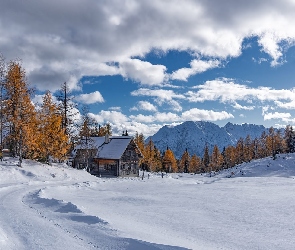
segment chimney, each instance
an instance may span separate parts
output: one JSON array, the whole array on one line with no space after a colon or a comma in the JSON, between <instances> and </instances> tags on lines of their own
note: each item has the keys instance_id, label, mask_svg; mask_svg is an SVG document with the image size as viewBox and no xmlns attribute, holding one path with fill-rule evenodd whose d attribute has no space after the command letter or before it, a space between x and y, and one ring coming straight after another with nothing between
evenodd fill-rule
<instances>
[{"instance_id":1,"label":"chimney","mask_svg":"<svg viewBox=\"0 0 295 250\"><path fill-rule=\"evenodd\" d=\"M105 135L105 142L107 145L110 141L109 134L107 132Z\"/></svg>"}]
</instances>

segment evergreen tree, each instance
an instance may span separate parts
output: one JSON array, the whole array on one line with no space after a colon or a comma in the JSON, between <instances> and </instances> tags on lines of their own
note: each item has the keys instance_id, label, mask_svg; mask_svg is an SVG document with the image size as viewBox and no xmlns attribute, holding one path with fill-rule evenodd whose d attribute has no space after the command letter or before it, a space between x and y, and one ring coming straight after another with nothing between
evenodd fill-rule
<instances>
[{"instance_id":1,"label":"evergreen tree","mask_svg":"<svg viewBox=\"0 0 295 250\"><path fill-rule=\"evenodd\" d=\"M64 129L65 133L71 137L72 137L74 128L75 120L74 116L78 113L77 110L76 106L73 101L74 97L70 95L70 90L69 85L65 81L61 86L61 87L57 96L57 100L59 101L59 106L60 112L62 116L62 128Z\"/></svg>"},{"instance_id":2,"label":"evergreen tree","mask_svg":"<svg viewBox=\"0 0 295 250\"><path fill-rule=\"evenodd\" d=\"M292 126L288 125L287 125L285 129L284 138L286 145L286 151L287 153L291 153L295 152L295 133Z\"/></svg>"}]
</instances>

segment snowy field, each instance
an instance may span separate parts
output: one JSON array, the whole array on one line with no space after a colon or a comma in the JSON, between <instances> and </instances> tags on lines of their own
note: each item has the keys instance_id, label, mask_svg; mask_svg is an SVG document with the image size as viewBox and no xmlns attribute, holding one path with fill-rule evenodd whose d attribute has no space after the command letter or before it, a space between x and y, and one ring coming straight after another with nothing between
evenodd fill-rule
<instances>
[{"instance_id":1,"label":"snowy field","mask_svg":"<svg viewBox=\"0 0 295 250\"><path fill-rule=\"evenodd\" d=\"M31 161L25 161L22 168L16 167L17 161L12 158L6 158L0 164L0 249L105 249L127 249L131 250L160 249L265 249L295 249L295 154L280 155L276 161L268 158L241 165L213 176L205 175L175 174L167 175L162 178L160 174L150 174L150 179L145 172L145 178L115 178L109 179L93 177L83 170L76 170L63 165L48 166Z\"/></svg>"}]
</instances>

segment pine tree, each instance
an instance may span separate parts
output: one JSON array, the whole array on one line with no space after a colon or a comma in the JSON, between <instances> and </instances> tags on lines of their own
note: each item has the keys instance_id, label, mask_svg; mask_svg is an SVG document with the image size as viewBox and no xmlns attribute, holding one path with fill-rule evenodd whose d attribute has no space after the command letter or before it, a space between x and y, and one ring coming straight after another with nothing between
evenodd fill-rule
<instances>
[{"instance_id":1,"label":"pine tree","mask_svg":"<svg viewBox=\"0 0 295 250\"><path fill-rule=\"evenodd\" d=\"M163 167L166 172L177 172L177 162L175 158L174 154L168 147L164 154L163 161Z\"/></svg>"},{"instance_id":2,"label":"pine tree","mask_svg":"<svg viewBox=\"0 0 295 250\"><path fill-rule=\"evenodd\" d=\"M56 97L59 102L59 106L60 112L62 116L62 128L64 129L65 133L71 137L72 137L74 128L75 120L75 115L77 114L77 110L76 106L73 101L74 97L70 95L70 90L69 85L65 81L61 86L59 93Z\"/></svg>"},{"instance_id":3,"label":"pine tree","mask_svg":"<svg viewBox=\"0 0 295 250\"><path fill-rule=\"evenodd\" d=\"M295 152L295 133L292 126L288 125L287 125L284 132L284 138L286 145L286 151L287 153L291 153Z\"/></svg>"}]
</instances>

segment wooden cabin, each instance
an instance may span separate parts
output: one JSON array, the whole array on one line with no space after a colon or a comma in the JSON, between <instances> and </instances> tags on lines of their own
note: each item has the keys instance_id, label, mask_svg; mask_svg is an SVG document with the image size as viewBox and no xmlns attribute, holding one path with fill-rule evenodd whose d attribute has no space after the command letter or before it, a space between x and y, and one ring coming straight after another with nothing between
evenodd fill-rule
<instances>
[{"instance_id":1,"label":"wooden cabin","mask_svg":"<svg viewBox=\"0 0 295 250\"><path fill-rule=\"evenodd\" d=\"M86 168L88 165L88 171L92 174L103 177L119 176L124 177L139 176L139 161L143 156L133 139L133 137L127 136L111 136L107 135L103 137L92 137L87 140L89 140L87 146L83 145L79 145L74 149L73 156L73 167L78 168Z\"/></svg>"}]
</instances>

